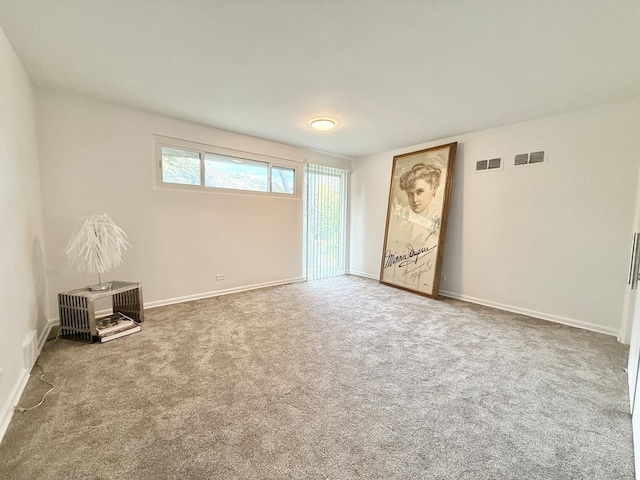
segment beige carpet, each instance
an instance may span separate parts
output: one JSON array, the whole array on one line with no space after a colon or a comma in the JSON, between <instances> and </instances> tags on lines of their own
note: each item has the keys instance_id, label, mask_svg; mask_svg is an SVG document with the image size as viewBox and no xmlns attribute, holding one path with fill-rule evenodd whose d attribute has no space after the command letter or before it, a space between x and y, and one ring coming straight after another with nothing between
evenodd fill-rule
<instances>
[{"instance_id":1,"label":"beige carpet","mask_svg":"<svg viewBox=\"0 0 640 480\"><path fill-rule=\"evenodd\" d=\"M628 349L607 336L444 298L436 301L378 284L374 281L349 276L248 292L148 310L142 332L101 345L61 340L47 342L38 362L56 387L39 409L15 414L0 447L0 479L16 479L633 479L633 457L625 368ZM20 404L26 406L36 403L49 386L38 381L40 370L36 366Z\"/></svg>"}]
</instances>

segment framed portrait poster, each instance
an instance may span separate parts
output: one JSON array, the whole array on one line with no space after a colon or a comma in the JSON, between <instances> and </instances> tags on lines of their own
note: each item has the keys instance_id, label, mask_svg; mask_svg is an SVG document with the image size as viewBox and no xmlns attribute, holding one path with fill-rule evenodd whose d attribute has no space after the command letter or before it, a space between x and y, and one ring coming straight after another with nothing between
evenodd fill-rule
<instances>
[{"instance_id":1,"label":"framed portrait poster","mask_svg":"<svg viewBox=\"0 0 640 480\"><path fill-rule=\"evenodd\" d=\"M384 243L379 282L435 298L438 297L439 283L443 257L449 205L455 161L457 142L396 156L393 160Z\"/></svg>"}]
</instances>

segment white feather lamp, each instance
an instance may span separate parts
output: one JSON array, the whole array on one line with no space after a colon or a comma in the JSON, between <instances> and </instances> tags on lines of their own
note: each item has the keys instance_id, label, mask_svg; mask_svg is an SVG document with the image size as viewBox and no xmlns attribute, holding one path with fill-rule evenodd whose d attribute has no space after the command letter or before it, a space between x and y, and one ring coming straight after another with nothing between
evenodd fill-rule
<instances>
[{"instance_id":1,"label":"white feather lamp","mask_svg":"<svg viewBox=\"0 0 640 480\"><path fill-rule=\"evenodd\" d=\"M113 222L107 215L103 214L83 218L82 224L78 232L71 237L65 251L70 264L78 264L79 269L91 272L97 271L99 283L88 288L93 291L110 290L112 283L102 283L102 274L114 267L122 263L122 249L126 250L127 246L131 247L124 231Z\"/></svg>"}]
</instances>

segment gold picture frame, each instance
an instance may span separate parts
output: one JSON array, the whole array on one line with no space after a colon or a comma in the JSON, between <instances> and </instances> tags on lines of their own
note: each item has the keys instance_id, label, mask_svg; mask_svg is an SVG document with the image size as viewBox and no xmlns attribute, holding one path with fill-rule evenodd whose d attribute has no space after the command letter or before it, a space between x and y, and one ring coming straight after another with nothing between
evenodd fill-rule
<instances>
[{"instance_id":1,"label":"gold picture frame","mask_svg":"<svg viewBox=\"0 0 640 480\"><path fill-rule=\"evenodd\" d=\"M457 142L446 144L410 153L394 156L391 178L384 243L380 273L380 283L392 286L434 298L438 298L440 278L456 154Z\"/></svg>"}]
</instances>

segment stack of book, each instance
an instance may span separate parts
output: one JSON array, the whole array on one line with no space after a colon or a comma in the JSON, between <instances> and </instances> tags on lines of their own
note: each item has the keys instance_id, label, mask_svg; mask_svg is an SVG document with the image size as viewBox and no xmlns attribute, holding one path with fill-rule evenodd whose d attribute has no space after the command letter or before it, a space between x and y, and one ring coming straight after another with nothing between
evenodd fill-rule
<instances>
[{"instance_id":1,"label":"stack of book","mask_svg":"<svg viewBox=\"0 0 640 480\"><path fill-rule=\"evenodd\" d=\"M139 332L141 328L138 322L127 316L117 311L116 313L100 319L96 320L96 328L99 340L103 343L134 333Z\"/></svg>"}]
</instances>

